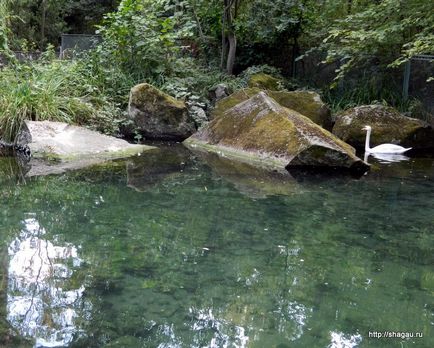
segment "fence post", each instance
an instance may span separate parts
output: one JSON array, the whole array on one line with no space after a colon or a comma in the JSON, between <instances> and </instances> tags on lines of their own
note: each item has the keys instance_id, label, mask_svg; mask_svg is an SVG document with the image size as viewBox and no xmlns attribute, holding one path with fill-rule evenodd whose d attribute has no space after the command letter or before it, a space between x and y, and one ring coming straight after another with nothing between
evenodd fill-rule
<instances>
[{"instance_id":1,"label":"fence post","mask_svg":"<svg viewBox=\"0 0 434 348\"><path fill-rule=\"evenodd\" d=\"M406 62L404 72L403 89L402 93L403 95L403 99L406 100L408 99L409 85L410 76L411 68L411 59L410 59Z\"/></svg>"}]
</instances>

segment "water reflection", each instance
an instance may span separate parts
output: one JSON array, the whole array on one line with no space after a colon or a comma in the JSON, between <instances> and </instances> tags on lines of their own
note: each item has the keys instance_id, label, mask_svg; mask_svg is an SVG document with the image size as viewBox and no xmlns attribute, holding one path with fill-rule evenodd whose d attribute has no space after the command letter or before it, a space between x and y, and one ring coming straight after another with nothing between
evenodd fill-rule
<instances>
[{"instance_id":1,"label":"water reflection","mask_svg":"<svg viewBox=\"0 0 434 348\"><path fill-rule=\"evenodd\" d=\"M214 333L208 345L202 346L203 342L200 342L200 335L195 335L194 345L198 347L216 348L221 347L231 347L244 348L248 346L249 337L246 335L246 331L244 327L235 325L228 321L215 316L212 308L204 309L197 309L191 308L190 313L194 318L194 322L192 326L192 331L201 332L209 330Z\"/></svg>"},{"instance_id":2,"label":"water reflection","mask_svg":"<svg viewBox=\"0 0 434 348\"><path fill-rule=\"evenodd\" d=\"M33 216L24 221L24 227L17 238L9 245L8 252L10 259L8 273L7 319L16 330L23 336L35 339L37 347L56 347L65 346L71 342L76 335L80 333L80 328L76 325L76 320L86 306L83 300L84 285L77 288L70 288L69 280L73 274L73 269L80 266L82 261L78 256L78 250L74 245L56 246L50 241L42 238L47 233Z\"/></svg>"},{"instance_id":3,"label":"water reflection","mask_svg":"<svg viewBox=\"0 0 434 348\"><path fill-rule=\"evenodd\" d=\"M364 161L368 163L368 159L370 155L371 156L377 159L381 163L387 164L388 163L392 163L411 160L410 159L410 158L404 155L398 154L389 154L373 153L369 153L365 152L364 159Z\"/></svg>"},{"instance_id":4,"label":"water reflection","mask_svg":"<svg viewBox=\"0 0 434 348\"><path fill-rule=\"evenodd\" d=\"M242 162L238 162L218 155L214 153L202 152L198 151L196 154L208 165L216 176L222 178L227 181L232 183L239 192L248 197L256 199L265 198L276 195L292 195L300 193L302 191L300 187L291 175L285 170L279 172L266 170L262 168L253 166Z\"/></svg>"},{"instance_id":5,"label":"water reflection","mask_svg":"<svg viewBox=\"0 0 434 348\"><path fill-rule=\"evenodd\" d=\"M362 337L360 334L350 335L345 334L341 332L331 332L331 344L327 347L330 348L353 348L358 347L359 343L361 343L362 339Z\"/></svg>"}]
</instances>

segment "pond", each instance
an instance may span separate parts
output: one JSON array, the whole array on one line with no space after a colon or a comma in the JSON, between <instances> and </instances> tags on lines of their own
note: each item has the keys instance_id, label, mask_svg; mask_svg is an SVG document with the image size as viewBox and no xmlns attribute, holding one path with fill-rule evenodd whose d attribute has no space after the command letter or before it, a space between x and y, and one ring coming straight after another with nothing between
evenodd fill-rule
<instances>
[{"instance_id":1,"label":"pond","mask_svg":"<svg viewBox=\"0 0 434 348\"><path fill-rule=\"evenodd\" d=\"M371 158L372 172L360 178L302 175L268 174L212 156L195 155L177 144L133 158L57 175L23 178L13 159L0 160L0 345L6 347L271 347L293 347L434 347L434 160L427 158L387 164ZM388 334L414 336L379 338Z\"/></svg>"}]
</instances>

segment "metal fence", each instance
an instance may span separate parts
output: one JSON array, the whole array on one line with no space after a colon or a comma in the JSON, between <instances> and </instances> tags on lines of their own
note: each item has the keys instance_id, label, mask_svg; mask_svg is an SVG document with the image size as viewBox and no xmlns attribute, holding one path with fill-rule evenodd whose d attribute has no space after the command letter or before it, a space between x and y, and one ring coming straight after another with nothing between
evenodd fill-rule
<instances>
[{"instance_id":1,"label":"metal fence","mask_svg":"<svg viewBox=\"0 0 434 348\"><path fill-rule=\"evenodd\" d=\"M21 62L28 61L35 61L39 59L41 55L41 52L29 52L19 51L16 51L12 52L15 56L16 59ZM3 66L7 65L8 61L8 58L4 55L0 54L0 67Z\"/></svg>"},{"instance_id":2,"label":"metal fence","mask_svg":"<svg viewBox=\"0 0 434 348\"><path fill-rule=\"evenodd\" d=\"M434 81L427 82L428 78L434 77L434 55L418 55L413 57L405 65L403 81L403 98L406 99L409 97L415 97L423 101L429 111L434 112Z\"/></svg>"},{"instance_id":3,"label":"metal fence","mask_svg":"<svg viewBox=\"0 0 434 348\"><path fill-rule=\"evenodd\" d=\"M102 42L102 37L99 35L77 34L62 34L61 37L60 58L64 59L65 58L71 58L82 52L95 48L98 44Z\"/></svg>"}]
</instances>

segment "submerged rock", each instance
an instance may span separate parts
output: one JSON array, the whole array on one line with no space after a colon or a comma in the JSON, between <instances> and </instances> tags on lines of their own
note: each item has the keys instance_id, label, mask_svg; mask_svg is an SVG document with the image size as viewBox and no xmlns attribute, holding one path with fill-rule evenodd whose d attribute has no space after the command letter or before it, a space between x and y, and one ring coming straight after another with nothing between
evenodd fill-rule
<instances>
[{"instance_id":1,"label":"submerged rock","mask_svg":"<svg viewBox=\"0 0 434 348\"><path fill-rule=\"evenodd\" d=\"M131 88L128 110L129 117L133 122L136 129L147 139L162 140L183 140L190 136L195 130L194 120L190 117L185 103L166 94L149 84L143 83Z\"/></svg>"},{"instance_id":2,"label":"submerged rock","mask_svg":"<svg viewBox=\"0 0 434 348\"><path fill-rule=\"evenodd\" d=\"M434 149L434 131L431 125L421 120L404 116L394 108L381 105L365 105L349 109L337 115L335 124L333 128L333 134L352 145L358 148L364 148L366 136L366 132L361 129L366 125L372 126L371 142L371 147L385 143L389 143L398 144L404 147L411 147L414 149Z\"/></svg>"},{"instance_id":3,"label":"submerged rock","mask_svg":"<svg viewBox=\"0 0 434 348\"><path fill-rule=\"evenodd\" d=\"M263 73L259 73L251 75L248 81L248 86L252 88L258 88L273 91L277 91L282 89L282 82L278 79L273 77L273 76Z\"/></svg>"},{"instance_id":4,"label":"submerged rock","mask_svg":"<svg viewBox=\"0 0 434 348\"><path fill-rule=\"evenodd\" d=\"M320 126L327 129L331 129L331 115L330 110L322 100L318 93L311 91L266 91L267 95L273 98L276 102L285 107L296 111L307 117ZM238 104L261 92L261 89L257 88L246 88L238 91L218 102L212 116L212 118L224 113L225 111Z\"/></svg>"},{"instance_id":5,"label":"submerged rock","mask_svg":"<svg viewBox=\"0 0 434 348\"><path fill-rule=\"evenodd\" d=\"M59 122L43 121L28 121L27 125L30 132L32 141L28 145L31 151L32 159L30 163L32 167L28 176L58 173L71 169L76 169L99 163L109 159L126 158L153 148L149 146L131 144L124 140L101 134L82 127L74 126Z\"/></svg>"},{"instance_id":6,"label":"submerged rock","mask_svg":"<svg viewBox=\"0 0 434 348\"><path fill-rule=\"evenodd\" d=\"M190 151L184 147L177 145L179 146L161 147L157 148L151 151L147 152L146 156L135 157L128 160L126 164L127 176L127 186L132 188L140 192L146 191L149 188L161 183L165 180L182 174L186 166L189 161Z\"/></svg>"},{"instance_id":7,"label":"submerged rock","mask_svg":"<svg viewBox=\"0 0 434 348\"><path fill-rule=\"evenodd\" d=\"M199 151L198 153L201 159L210 167L214 174L233 184L236 189L242 194L255 199L260 199L276 195L292 195L302 192L301 188L295 180L286 170L282 171L268 171L251 165L246 163L231 160L227 158L223 158L214 153L210 153L206 151Z\"/></svg>"},{"instance_id":8,"label":"submerged rock","mask_svg":"<svg viewBox=\"0 0 434 348\"><path fill-rule=\"evenodd\" d=\"M345 143L298 112L282 106L264 92L260 92L252 97L220 113L208 124L183 143L193 148L198 147L249 163L264 167L281 169L302 168L311 168L322 169L339 168L355 172L364 172L368 170L369 166L355 155L355 149Z\"/></svg>"}]
</instances>

